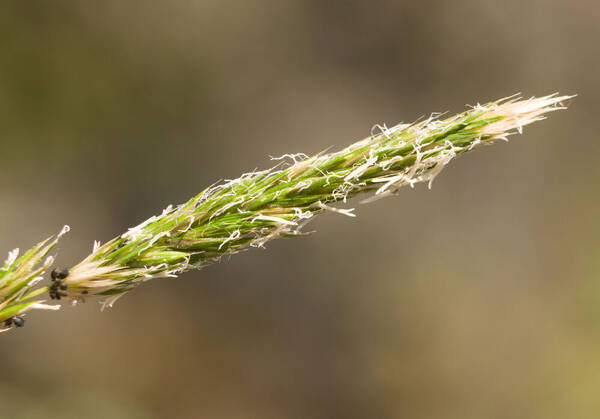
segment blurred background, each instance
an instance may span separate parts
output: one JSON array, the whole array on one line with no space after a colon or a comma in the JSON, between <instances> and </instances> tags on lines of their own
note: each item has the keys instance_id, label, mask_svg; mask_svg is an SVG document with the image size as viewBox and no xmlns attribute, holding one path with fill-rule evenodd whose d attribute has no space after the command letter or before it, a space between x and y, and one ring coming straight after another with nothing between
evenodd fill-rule
<instances>
[{"instance_id":1,"label":"blurred background","mask_svg":"<svg viewBox=\"0 0 600 419\"><path fill-rule=\"evenodd\" d=\"M89 1L57 0L1 3L0 8L0 252L29 247L68 224L73 228L58 246L58 265L71 267L91 251L93 240L106 241L172 204L183 202L214 181L272 165L267 156L339 148L368 135L373 124L409 122L435 111L459 112L469 105L511 95L579 94L569 108L525 129L525 135L470 153L451 163L428 191L425 185L405 189L396 197L357 207L358 219L325 214L308 226L317 233L304 238L270 242L265 250L253 250L178 279L153 281L122 298L113 309L101 312L96 301L55 313L31 312L25 328L0 336L0 415L18 418L600 418L600 144L598 140L600 3L593 1L526 0L488 1L222 1Z\"/></svg>"}]
</instances>

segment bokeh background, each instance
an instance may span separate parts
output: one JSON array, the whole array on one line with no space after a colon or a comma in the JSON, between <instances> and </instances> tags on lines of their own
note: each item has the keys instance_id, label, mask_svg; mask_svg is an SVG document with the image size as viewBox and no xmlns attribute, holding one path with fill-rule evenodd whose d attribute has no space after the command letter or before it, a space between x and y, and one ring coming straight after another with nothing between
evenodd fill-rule
<instances>
[{"instance_id":1,"label":"bokeh background","mask_svg":"<svg viewBox=\"0 0 600 419\"><path fill-rule=\"evenodd\" d=\"M510 95L579 94L569 108L525 129L525 135L463 156L449 165L430 190L423 185L401 191L400 196L357 207L357 220L325 213L308 227L318 232L305 238L270 242L266 251L254 250L177 279L153 281L122 298L113 309L101 313L95 301L55 313L33 312L24 329L0 336L0 416L23 418L600 418L600 144L598 140L600 5L597 1L524 0L490 1L332 1L328 0L244 1L5 1L0 6L0 249L27 248L69 223L73 230L58 246L59 266L72 266L90 252L94 240L106 241L171 204L182 202L214 181L272 165L267 156L295 152L316 153L332 145L335 149L368 135L373 124L407 122L435 111L461 112L465 106Z\"/></svg>"}]
</instances>

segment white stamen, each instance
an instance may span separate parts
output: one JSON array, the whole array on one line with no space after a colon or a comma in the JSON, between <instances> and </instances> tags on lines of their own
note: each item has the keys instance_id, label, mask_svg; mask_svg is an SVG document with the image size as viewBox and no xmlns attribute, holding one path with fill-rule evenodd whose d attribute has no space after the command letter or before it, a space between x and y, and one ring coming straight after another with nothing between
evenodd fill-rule
<instances>
[{"instance_id":1,"label":"white stamen","mask_svg":"<svg viewBox=\"0 0 600 419\"><path fill-rule=\"evenodd\" d=\"M60 232L57 237L58 238L62 237L64 235L70 231L70 226L66 225L65 225Z\"/></svg>"},{"instance_id":2,"label":"white stamen","mask_svg":"<svg viewBox=\"0 0 600 419\"><path fill-rule=\"evenodd\" d=\"M338 213L351 217L356 217L356 215L352 212L356 209L355 208L345 209L341 209L326 205L320 201L318 201L317 205L321 208L325 210L333 212Z\"/></svg>"},{"instance_id":3,"label":"white stamen","mask_svg":"<svg viewBox=\"0 0 600 419\"><path fill-rule=\"evenodd\" d=\"M278 223L288 225L296 225L296 223L279 217L263 215L264 214L259 214L258 216L254 217L251 221L252 223L257 220L261 220L277 222Z\"/></svg>"},{"instance_id":4,"label":"white stamen","mask_svg":"<svg viewBox=\"0 0 600 419\"><path fill-rule=\"evenodd\" d=\"M294 165L301 161L309 158L309 156L303 153L297 153L295 154L285 154L281 156L277 157L269 156L271 160L282 160L286 158L288 158L292 160Z\"/></svg>"},{"instance_id":5,"label":"white stamen","mask_svg":"<svg viewBox=\"0 0 600 419\"><path fill-rule=\"evenodd\" d=\"M61 306L59 305L51 305L40 303L34 303L30 305L25 308L30 309L50 310L59 310Z\"/></svg>"},{"instance_id":6,"label":"white stamen","mask_svg":"<svg viewBox=\"0 0 600 419\"><path fill-rule=\"evenodd\" d=\"M188 227L184 229L179 231L183 233L188 232L191 227L195 219L195 217L193 216L189 216L190 221Z\"/></svg>"},{"instance_id":7,"label":"white stamen","mask_svg":"<svg viewBox=\"0 0 600 419\"><path fill-rule=\"evenodd\" d=\"M19 248L14 249L8 253L8 256L5 262L5 266L1 269L4 270L8 270L9 267L15 262L18 257L19 253Z\"/></svg>"},{"instance_id":8,"label":"white stamen","mask_svg":"<svg viewBox=\"0 0 600 419\"><path fill-rule=\"evenodd\" d=\"M31 287L35 285L44 279L43 278L42 276L37 276L39 277L35 277L32 279L27 283L27 287Z\"/></svg>"},{"instance_id":9,"label":"white stamen","mask_svg":"<svg viewBox=\"0 0 600 419\"><path fill-rule=\"evenodd\" d=\"M220 250L227 242L234 240L240 237L241 234L239 230L236 230L232 233L231 233L229 237L224 240L221 244L218 249Z\"/></svg>"}]
</instances>

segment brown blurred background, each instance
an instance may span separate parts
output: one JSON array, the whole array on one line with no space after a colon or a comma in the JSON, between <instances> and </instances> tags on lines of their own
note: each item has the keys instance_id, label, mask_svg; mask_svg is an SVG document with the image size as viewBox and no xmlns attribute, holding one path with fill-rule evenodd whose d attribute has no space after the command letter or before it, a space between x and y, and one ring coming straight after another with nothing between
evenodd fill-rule
<instances>
[{"instance_id":1,"label":"brown blurred background","mask_svg":"<svg viewBox=\"0 0 600 419\"><path fill-rule=\"evenodd\" d=\"M59 266L71 266L90 252L94 238L104 242L173 203L182 202L212 182L271 165L268 156L337 148L368 135L373 124L407 122L434 111L462 111L465 106L521 92L527 96L553 93L579 94L568 109L525 129L525 135L459 158L439 176L430 192L423 184L396 197L357 207L358 219L326 214L308 226L318 232L306 238L271 242L266 251L254 250L178 279L153 281L120 300L113 309L101 313L95 301L56 313L31 313L24 329L0 336L0 417L26 418L600 418L600 144L598 140L600 3L596 1L326 1L90 1L56 0L1 3L0 8L0 252L27 248L69 223L73 231L59 244Z\"/></svg>"}]
</instances>

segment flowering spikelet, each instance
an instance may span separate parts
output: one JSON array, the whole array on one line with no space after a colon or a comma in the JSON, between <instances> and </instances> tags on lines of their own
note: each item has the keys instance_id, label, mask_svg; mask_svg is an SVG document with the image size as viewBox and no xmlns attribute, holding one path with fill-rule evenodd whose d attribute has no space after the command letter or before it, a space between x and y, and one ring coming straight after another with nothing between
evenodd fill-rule
<instances>
[{"instance_id":1,"label":"flowering spikelet","mask_svg":"<svg viewBox=\"0 0 600 419\"><path fill-rule=\"evenodd\" d=\"M173 276L251 247L261 247L270 239L301 234L301 227L319 212L332 211L353 216L352 209L335 209L331 204L365 192L375 192L371 199L388 196L403 186L423 182L431 184L437 174L456 156L497 139L504 139L532 122L544 119L544 113L563 108L561 102L571 97L551 95L527 100L512 97L484 105L478 105L463 113L444 119L432 118L413 124L403 124L390 128L378 126L379 132L338 152L320 154L310 157L302 154L282 156L290 163L283 162L269 170L251 172L208 188L182 205L169 208L103 245L96 242L92 253L72 269L64 281L68 286L68 296L76 301L90 295L106 296L104 303L110 305L125 292L150 279Z\"/></svg>"},{"instance_id":2,"label":"flowering spikelet","mask_svg":"<svg viewBox=\"0 0 600 419\"><path fill-rule=\"evenodd\" d=\"M0 325L0 332L8 330L13 318L33 309L47 309L56 310L61 306L43 304L45 300L30 300L48 291L46 287L34 289L43 278L43 274L54 261L52 256L45 257L56 244L61 236L69 232L69 227L65 226L59 234L52 240L50 238L40 243L19 257L19 248L9 252L8 258L0 269L0 322L5 324L4 328ZM42 262L43 257L47 258Z\"/></svg>"}]
</instances>

